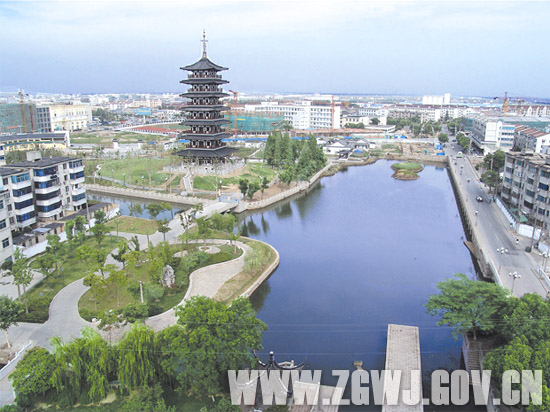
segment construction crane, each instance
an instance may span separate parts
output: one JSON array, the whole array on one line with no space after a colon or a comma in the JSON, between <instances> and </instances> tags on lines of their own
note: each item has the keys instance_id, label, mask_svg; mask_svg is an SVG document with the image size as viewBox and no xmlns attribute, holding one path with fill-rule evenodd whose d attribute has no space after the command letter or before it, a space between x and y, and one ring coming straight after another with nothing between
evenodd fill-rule
<instances>
[{"instance_id":1,"label":"construction crane","mask_svg":"<svg viewBox=\"0 0 550 412\"><path fill-rule=\"evenodd\" d=\"M233 94L233 99L232 110L234 123L233 124L233 133L236 134L237 132L237 107L238 97L238 93L237 91L229 90L229 92Z\"/></svg>"},{"instance_id":2,"label":"construction crane","mask_svg":"<svg viewBox=\"0 0 550 412\"><path fill-rule=\"evenodd\" d=\"M26 113L25 108L24 97L25 95L21 89L20 89L18 93L18 95L20 99L20 103L22 116L23 122L24 132L27 133L28 133L28 131L26 119Z\"/></svg>"},{"instance_id":3,"label":"construction crane","mask_svg":"<svg viewBox=\"0 0 550 412\"><path fill-rule=\"evenodd\" d=\"M508 111L509 105L508 96L508 92L505 92L504 97L494 97L493 100L503 99L502 114L505 115Z\"/></svg>"}]
</instances>

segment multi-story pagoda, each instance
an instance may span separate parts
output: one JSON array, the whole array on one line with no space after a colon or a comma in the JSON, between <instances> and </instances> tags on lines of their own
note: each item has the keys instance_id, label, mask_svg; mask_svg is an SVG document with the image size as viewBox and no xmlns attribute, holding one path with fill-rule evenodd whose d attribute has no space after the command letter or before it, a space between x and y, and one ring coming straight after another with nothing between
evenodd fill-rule
<instances>
[{"instance_id":1,"label":"multi-story pagoda","mask_svg":"<svg viewBox=\"0 0 550 412\"><path fill-rule=\"evenodd\" d=\"M188 78L180 82L191 86L186 93L180 95L191 100L183 108L185 119L181 124L189 126L190 130L184 132L180 137L189 140L188 146L177 154L197 164L225 163L227 157L237 149L227 147L221 140L230 136L223 126L231 122L221 113L226 109L220 101L221 97L228 96L220 86L227 83L218 73L228 69L214 63L207 58L205 33L203 33L203 47L202 58L195 63L181 68L182 70L189 71Z\"/></svg>"}]
</instances>

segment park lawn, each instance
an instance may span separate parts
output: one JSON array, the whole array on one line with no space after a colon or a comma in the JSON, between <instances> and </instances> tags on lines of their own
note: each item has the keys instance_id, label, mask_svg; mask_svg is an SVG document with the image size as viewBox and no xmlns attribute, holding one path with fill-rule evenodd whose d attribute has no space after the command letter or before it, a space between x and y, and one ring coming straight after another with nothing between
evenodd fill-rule
<instances>
[{"instance_id":1,"label":"park lawn","mask_svg":"<svg viewBox=\"0 0 550 412\"><path fill-rule=\"evenodd\" d=\"M118 222L118 231L123 232L139 234L154 234L157 230L157 226L156 221L148 219L139 218L130 216L120 216L120 217L111 219L107 224L107 227L113 232L117 232L117 226L116 222Z\"/></svg>"},{"instance_id":2,"label":"park lawn","mask_svg":"<svg viewBox=\"0 0 550 412\"><path fill-rule=\"evenodd\" d=\"M48 312L50 303L53 298L61 289L74 281L86 276L89 272L88 264L75 256L75 248L70 248L65 258L61 260L58 274L53 271L51 275L45 278L26 293L29 301L29 314L23 315L27 321L45 322L48 318ZM101 248L110 251L116 247L121 238L108 236L102 241ZM83 244L93 248L98 248L97 241L92 237L87 237ZM37 268L36 261L30 263L30 268ZM36 302L41 301L40 305L32 305L33 300ZM65 251L69 245L64 242Z\"/></svg>"},{"instance_id":3,"label":"park lawn","mask_svg":"<svg viewBox=\"0 0 550 412\"><path fill-rule=\"evenodd\" d=\"M242 159L249 157L251 154L257 150L257 148L248 147L244 147L240 146L241 147L236 147L238 150L233 155Z\"/></svg>"},{"instance_id":4,"label":"park lawn","mask_svg":"<svg viewBox=\"0 0 550 412\"><path fill-rule=\"evenodd\" d=\"M247 179L250 183L254 182L260 184L260 177L267 177L271 181L277 174L275 170L268 166L263 164L246 164L244 173L237 176L222 178L222 186L237 185L239 184L240 179ZM216 181L220 178L216 176L196 176L193 182L194 188L198 190L208 190L213 191L217 190Z\"/></svg>"},{"instance_id":5,"label":"park lawn","mask_svg":"<svg viewBox=\"0 0 550 412\"><path fill-rule=\"evenodd\" d=\"M84 318L96 317L100 314L112 309L117 310L131 303L140 303L140 297L131 293L126 286L121 286L119 290L119 295L117 300L116 290L107 291L100 297L99 302L96 302L90 290L82 296L79 302L79 309ZM153 302L155 310L149 315L153 315L165 312L181 302L187 291L190 277L179 269L179 259L177 259L178 264L174 266L176 285L182 285L170 289L166 288L163 297ZM242 254L242 250L238 249L236 254L233 253L233 247L228 245L215 245L220 248L220 252L210 255L209 260L194 269L195 270L206 266L231 260L236 258ZM151 261L145 261L136 269L135 273L128 274L128 282L137 281L143 282L145 288L153 283L150 273ZM203 244L190 243L188 244L179 244L169 245L173 253L185 250L191 250ZM147 251L142 251L142 260L149 259Z\"/></svg>"},{"instance_id":6,"label":"park lawn","mask_svg":"<svg viewBox=\"0 0 550 412\"><path fill-rule=\"evenodd\" d=\"M119 159L103 160L85 160L85 174L92 177L97 165L101 165L101 176L111 177L127 184L140 185L149 185L149 171L151 171L151 186L158 186L166 181L172 174L168 172L162 172L162 168L171 164L175 160L168 156L163 156L159 157L140 157Z\"/></svg>"}]
</instances>

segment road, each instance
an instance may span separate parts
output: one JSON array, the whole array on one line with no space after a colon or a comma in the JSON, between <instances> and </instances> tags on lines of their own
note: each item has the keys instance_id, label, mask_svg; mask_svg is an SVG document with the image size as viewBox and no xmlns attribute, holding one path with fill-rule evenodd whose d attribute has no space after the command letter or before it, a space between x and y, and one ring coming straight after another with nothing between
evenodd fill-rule
<instances>
[{"instance_id":1,"label":"road","mask_svg":"<svg viewBox=\"0 0 550 412\"><path fill-rule=\"evenodd\" d=\"M513 291L513 296L521 296L526 293L536 292L543 297L547 296L548 290L545 284L539 277L536 269L542 265L542 256L538 251L534 250L530 253L525 252L525 248L531 244L530 238L520 236L513 230L495 202L489 203L488 188L479 181L479 175L468 158L461 159L451 160L450 167L454 170L459 183L458 187L466 203L468 212L472 218L476 234L481 248L489 260L493 262L503 285ZM448 154L455 154L458 150L447 146ZM475 201L478 196L483 197L483 202ZM522 277L513 277L514 271ZM516 245L516 239L520 241ZM501 253L503 247L505 252Z\"/></svg>"}]
</instances>

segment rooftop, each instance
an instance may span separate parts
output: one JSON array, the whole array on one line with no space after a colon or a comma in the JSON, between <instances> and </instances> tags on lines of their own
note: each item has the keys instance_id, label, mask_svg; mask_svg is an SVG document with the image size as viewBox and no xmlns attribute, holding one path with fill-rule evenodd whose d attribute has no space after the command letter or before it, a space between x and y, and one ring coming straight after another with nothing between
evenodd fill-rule
<instances>
[{"instance_id":1,"label":"rooftop","mask_svg":"<svg viewBox=\"0 0 550 412\"><path fill-rule=\"evenodd\" d=\"M0 136L0 142L5 142L15 140L28 140L33 138L44 139L59 139L64 140L66 135L66 131L62 133L29 133L19 134Z\"/></svg>"},{"instance_id":2,"label":"rooftop","mask_svg":"<svg viewBox=\"0 0 550 412\"><path fill-rule=\"evenodd\" d=\"M192 71L199 70L213 70L217 71L228 70L228 68L221 66L218 65L209 60L207 57L202 57L200 60L193 64L185 66L180 68L182 70Z\"/></svg>"},{"instance_id":3,"label":"rooftop","mask_svg":"<svg viewBox=\"0 0 550 412\"><path fill-rule=\"evenodd\" d=\"M61 157L49 157L34 161L26 161L14 163L5 166L11 168L38 168L52 166L61 163L65 163L65 162L78 160L81 158L60 156Z\"/></svg>"},{"instance_id":4,"label":"rooftop","mask_svg":"<svg viewBox=\"0 0 550 412\"><path fill-rule=\"evenodd\" d=\"M7 167L0 167L0 176L8 176L25 172L25 170L24 169L20 169Z\"/></svg>"}]
</instances>

